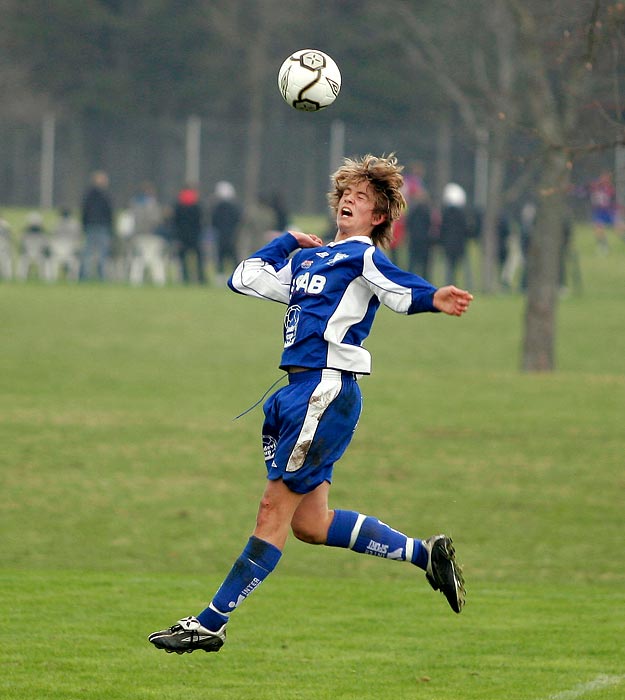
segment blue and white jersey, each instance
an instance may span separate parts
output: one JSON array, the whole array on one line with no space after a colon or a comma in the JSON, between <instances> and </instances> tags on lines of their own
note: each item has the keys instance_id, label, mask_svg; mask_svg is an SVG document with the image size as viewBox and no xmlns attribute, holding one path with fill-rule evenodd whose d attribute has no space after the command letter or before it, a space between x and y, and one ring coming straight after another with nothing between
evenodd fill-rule
<instances>
[{"instance_id":1,"label":"blue and white jersey","mask_svg":"<svg viewBox=\"0 0 625 700\"><path fill-rule=\"evenodd\" d=\"M381 303L398 313L409 314L435 310L432 297L437 289L421 277L397 268L367 237L356 236L320 247L300 249L294 236L285 232L238 265L228 283L234 292L288 304L284 324L284 347L280 366L283 370L291 366L319 369L327 368L369 375L371 368L371 356L362 344L369 334L376 313Z\"/></svg>"}]
</instances>

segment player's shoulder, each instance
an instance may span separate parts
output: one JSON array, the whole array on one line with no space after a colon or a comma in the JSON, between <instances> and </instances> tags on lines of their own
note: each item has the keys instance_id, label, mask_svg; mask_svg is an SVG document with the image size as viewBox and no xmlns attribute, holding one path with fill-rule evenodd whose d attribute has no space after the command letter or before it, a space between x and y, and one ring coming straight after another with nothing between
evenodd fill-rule
<instances>
[{"instance_id":1,"label":"player's shoulder","mask_svg":"<svg viewBox=\"0 0 625 700\"><path fill-rule=\"evenodd\" d=\"M386 263L392 263L392 262L389 256L389 252L382 248L374 245L372 245L368 252L371 256L374 261L382 261Z\"/></svg>"}]
</instances>

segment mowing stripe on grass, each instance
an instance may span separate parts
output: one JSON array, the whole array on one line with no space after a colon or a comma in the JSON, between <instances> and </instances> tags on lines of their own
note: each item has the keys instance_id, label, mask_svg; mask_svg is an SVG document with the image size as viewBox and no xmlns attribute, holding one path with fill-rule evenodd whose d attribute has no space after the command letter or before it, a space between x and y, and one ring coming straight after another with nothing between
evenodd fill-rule
<instances>
[{"instance_id":1,"label":"mowing stripe on grass","mask_svg":"<svg viewBox=\"0 0 625 700\"><path fill-rule=\"evenodd\" d=\"M601 674L591 681L580 684L571 689L556 693L548 696L548 700L575 700L598 690L618 685L625 681L625 676L612 676Z\"/></svg>"}]
</instances>

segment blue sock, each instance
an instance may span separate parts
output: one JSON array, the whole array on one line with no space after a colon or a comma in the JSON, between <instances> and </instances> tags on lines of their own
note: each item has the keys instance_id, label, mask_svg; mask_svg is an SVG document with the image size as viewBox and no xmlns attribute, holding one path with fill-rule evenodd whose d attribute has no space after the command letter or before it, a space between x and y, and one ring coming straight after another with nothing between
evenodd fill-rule
<instances>
[{"instance_id":1,"label":"blue sock","mask_svg":"<svg viewBox=\"0 0 625 700\"><path fill-rule=\"evenodd\" d=\"M426 549L420 539L413 539L370 516L366 516L353 511L335 510L334 518L328 531L326 545L335 547L348 548L356 552L402 561L409 561L413 564L425 570L428 558Z\"/></svg>"},{"instance_id":2,"label":"blue sock","mask_svg":"<svg viewBox=\"0 0 625 700\"><path fill-rule=\"evenodd\" d=\"M281 556L282 552L275 546L254 536L252 536L207 608L200 613L197 617L201 624L209 630L217 630L228 621L230 613L249 595L250 595L275 568Z\"/></svg>"}]
</instances>

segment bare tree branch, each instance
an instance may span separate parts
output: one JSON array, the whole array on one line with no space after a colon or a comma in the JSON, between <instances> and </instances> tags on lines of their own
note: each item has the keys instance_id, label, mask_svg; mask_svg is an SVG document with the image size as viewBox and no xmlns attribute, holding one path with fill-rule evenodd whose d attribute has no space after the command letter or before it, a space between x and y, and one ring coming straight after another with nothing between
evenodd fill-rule
<instances>
[{"instance_id":1,"label":"bare tree branch","mask_svg":"<svg viewBox=\"0 0 625 700\"><path fill-rule=\"evenodd\" d=\"M414 13L407 5L399 4L394 7L410 33L418 39L418 43L407 39L403 34L397 37L408 58L417 66L428 71L434 78L445 93L457 106L464 123L468 131L476 137L479 125L472 102L458 83L452 78L443 53L433 40L425 25L418 21Z\"/></svg>"},{"instance_id":2,"label":"bare tree branch","mask_svg":"<svg viewBox=\"0 0 625 700\"><path fill-rule=\"evenodd\" d=\"M596 28L601 4L600 0L595 0L591 13L591 16L589 20L587 36L586 49L583 59L585 63L592 65L594 60L596 45Z\"/></svg>"}]
</instances>

